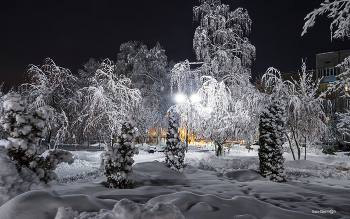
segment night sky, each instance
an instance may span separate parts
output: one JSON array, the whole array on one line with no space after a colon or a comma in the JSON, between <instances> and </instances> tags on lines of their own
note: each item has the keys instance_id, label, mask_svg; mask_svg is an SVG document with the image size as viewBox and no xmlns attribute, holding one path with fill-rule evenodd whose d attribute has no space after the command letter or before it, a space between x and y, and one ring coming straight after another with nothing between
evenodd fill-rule
<instances>
[{"instance_id":1,"label":"night sky","mask_svg":"<svg viewBox=\"0 0 350 219\"><path fill-rule=\"evenodd\" d=\"M52 58L59 67L69 68L74 75L89 58L109 58L115 61L121 44L130 40L141 41L151 49L158 41L164 48L169 60L180 61L187 59L195 62L195 56L192 49L192 42L195 29L199 24L192 21L193 16L192 11L193 6L199 5L199 0L101 0L97 1L85 0L56 1L6 0L0 0L0 82L6 82L7 86L22 84L23 75L29 64L41 65L46 56ZM350 43L348 39L331 41L329 27L331 20L323 16L317 18L316 24L305 36L301 37L302 28L304 23L304 17L315 8L324 0L289 0L285 1L275 0L222 0L222 3L230 5L231 10L241 7L247 9L253 22L251 33L248 37L256 48L256 59L253 63L252 68L253 78L265 72L268 67L272 66L282 71L297 71L301 65L301 59L307 57L307 69L315 69L315 57L316 53L350 49Z\"/></svg>"}]
</instances>

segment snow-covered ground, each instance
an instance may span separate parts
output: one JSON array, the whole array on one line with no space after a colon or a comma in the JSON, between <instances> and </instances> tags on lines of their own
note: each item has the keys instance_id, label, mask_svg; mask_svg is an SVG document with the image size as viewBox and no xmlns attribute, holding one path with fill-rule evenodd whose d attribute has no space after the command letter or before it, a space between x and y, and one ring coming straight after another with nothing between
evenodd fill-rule
<instances>
[{"instance_id":1,"label":"snow-covered ground","mask_svg":"<svg viewBox=\"0 0 350 219\"><path fill-rule=\"evenodd\" d=\"M350 172L350 157L342 154L333 156L323 155L307 154L307 160L293 160L291 154L285 153L286 160L285 167L289 181L283 183L275 183L262 178L256 171L258 167L258 156L255 150L249 152L243 147L236 147L219 158L214 156L214 152L206 150L190 150L186 155L186 160L187 165L183 172L176 172L166 167L164 163L164 153L148 154L145 150L140 150L140 154L135 156L135 163L133 167L135 181L133 189L127 189L119 190L106 188L106 178L99 169L99 152L73 151L75 162L70 166L66 164L60 165L56 172L59 177L58 181L51 182L46 186L32 186L31 191L14 197L0 207L0 219L43 218L126 218L147 218L152 219L169 218L181 218L198 219L215 218L219 219L248 218L350 218L349 186Z\"/></svg>"}]
</instances>

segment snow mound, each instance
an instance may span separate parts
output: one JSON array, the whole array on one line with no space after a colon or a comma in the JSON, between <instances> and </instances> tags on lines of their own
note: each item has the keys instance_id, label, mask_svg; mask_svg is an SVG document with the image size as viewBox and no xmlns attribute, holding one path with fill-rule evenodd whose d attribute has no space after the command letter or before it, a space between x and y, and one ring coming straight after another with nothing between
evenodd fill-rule
<instances>
[{"instance_id":1,"label":"snow mound","mask_svg":"<svg viewBox=\"0 0 350 219\"><path fill-rule=\"evenodd\" d=\"M78 195L56 196L55 194L45 191L31 191L18 196L14 198L2 206L0 208L0 213L2 219L26 219L30 218L41 219L53 218L58 219L88 219L99 218L122 219L185 219L177 207L172 204L158 203L154 205L148 205L138 204L132 201L125 199L118 201L105 199L103 200L85 195Z\"/></svg>"},{"instance_id":2,"label":"snow mound","mask_svg":"<svg viewBox=\"0 0 350 219\"><path fill-rule=\"evenodd\" d=\"M153 207L141 204L136 203L127 199L122 199L115 205L112 211L104 209L101 209L100 212L84 212L79 215L76 211L72 210L72 208L68 208L60 207L55 218L56 219L99 219L103 218L114 219L185 219L177 207L171 204L159 203Z\"/></svg>"},{"instance_id":3,"label":"snow mound","mask_svg":"<svg viewBox=\"0 0 350 219\"><path fill-rule=\"evenodd\" d=\"M239 181L239 182L243 182L255 180L265 180L265 178L263 177L254 170L235 170L237 171L233 171L225 173L226 176L231 179Z\"/></svg>"},{"instance_id":4,"label":"snow mound","mask_svg":"<svg viewBox=\"0 0 350 219\"><path fill-rule=\"evenodd\" d=\"M3 139L0 139L0 146L5 146L5 144L7 140Z\"/></svg>"},{"instance_id":5,"label":"snow mound","mask_svg":"<svg viewBox=\"0 0 350 219\"><path fill-rule=\"evenodd\" d=\"M82 151L72 151L71 153L73 154L75 158L82 160L87 160L85 161L100 163L100 154L103 152L101 151L94 152Z\"/></svg>"},{"instance_id":6,"label":"snow mound","mask_svg":"<svg viewBox=\"0 0 350 219\"><path fill-rule=\"evenodd\" d=\"M58 164L56 170L55 168L55 172L65 171L75 169L84 168L88 168L92 167L91 163L85 160L75 159L74 158L74 163L70 164L66 163L62 163Z\"/></svg>"},{"instance_id":7,"label":"snow mound","mask_svg":"<svg viewBox=\"0 0 350 219\"><path fill-rule=\"evenodd\" d=\"M77 195L57 196L53 193L46 191L29 191L14 198L7 202L2 206L0 208L0 214L2 219L27 219L31 218L40 219L55 218L58 208L64 206L68 206L75 210L79 212L90 211L100 211L100 209L112 209L117 201L113 200L101 200L90 196L84 195ZM62 214L62 208L60 211Z\"/></svg>"},{"instance_id":8,"label":"snow mound","mask_svg":"<svg viewBox=\"0 0 350 219\"><path fill-rule=\"evenodd\" d=\"M236 170L245 169L258 170L259 166L257 165L258 161L252 161L248 159L232 158L234 159L223 159L222 157L218 157L213 154L208 154L202 153L202 155L197 155L201 153L190 153L186 154L187 158L186 159L186 163L199 169L213 171L225 174L225 173L230 172Z\"/></svg>"},{"instance_id":9,"label":"snow mound","mask_svg":"<svg viewBox=\"0 0 350 219\"><path fill-rule=\"evenodd\" d=\"M286 161L284 164L285 167L293 168L304 169L311 169L316 170L325 168L327 165L320 163L308 160L295 160L291 161Z\"/></svg>"},{"instance_id":10,"label":"snow mound","mask_svg":"<svg viewBox=\"0 0 350 219\"><path fill-rule=\"evenodd\" d=\"M157 203L170 203L179 208L179 209L186 218L197 219L228 218L228 214L232 218L279 218L292 219L296 218L301 219L306 219L321 218L321 217L283 209L267 203L258 200L258 199L251 197L243 197L239 196L231 199L224 199L211 195L199 195L189 192L180 192L172 194L157 196L146 203L149 205L154 205Z\"/></svg>"},{"instance_id":11,"label":"snow mound","mask_svg":"<svg viewBox=\"0 0 350 219\"><path fill-rule=\"evenodd\" d=\"M165 185L182 184L184 180L188 179L187 178L185 174L181 172L173 170L167 167L165 163L159 162L146 162L142 163L138 163L133 166L134 176L135 182L135 186L143 185L145 184L150 185Z\"/></svg>"}]
</instances>

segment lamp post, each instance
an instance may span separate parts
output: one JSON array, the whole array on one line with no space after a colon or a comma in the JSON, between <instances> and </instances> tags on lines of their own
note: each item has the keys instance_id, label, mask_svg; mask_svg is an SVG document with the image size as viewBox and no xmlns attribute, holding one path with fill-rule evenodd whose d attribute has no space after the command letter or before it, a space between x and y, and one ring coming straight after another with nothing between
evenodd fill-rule
<instances>
[{"instance_id":1,"label":"lamp post","mask_svg":"<svg viewBox=\"0 0 350 219\"><path fill-rule=\"evenodd\" d=\"M186 145L186 152L188 148L188 124L187 124L192 118L192 104L197 103L201 100L197 94L192 94L189 99L185 94L179 93L175 95L175 100L178 104L187 103L185 102L189 103L190 107L190 115L187 115L189 118L186 124L186 135L185 139ZM193 137L194 139L194 136Z\"/></svg>"}]
</instances>

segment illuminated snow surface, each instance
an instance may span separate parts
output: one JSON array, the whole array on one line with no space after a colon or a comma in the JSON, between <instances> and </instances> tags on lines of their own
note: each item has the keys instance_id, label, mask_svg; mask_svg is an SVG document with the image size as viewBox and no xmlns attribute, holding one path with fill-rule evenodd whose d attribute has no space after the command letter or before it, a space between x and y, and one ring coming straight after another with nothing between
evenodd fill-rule
<instances>
[{"instance_id":1,"label":"illuminated snow surface","mask_svg":"<svg viewBox=\"0 0 350 219\"><path fill-rule=\"evenodd\" d=\"M135 163L133 167L135 181L134 188L121 190L105 188L106 179L98 169L100 152L72 151L75 156L75 162L71 166L63 164L56 170L60 180L51 182L46 186L31 186L31 191L18 195L5 203L0 208L0 219L46 219L93 218L116 219L178 219L182 218L195 219L272 218L350 218L349 194L350 188L349 182L350 176L350 157L340 154L332 156L309 154L307 160L292 161L291 154L285 153L286 160L285 165L288 181L284 183L277 183L266 180L254 171L258 169L258 160L257 151L249 151L241 147L237 147L221 158L215 157L212 151L191 150L186 155L187 166L183 172L177 172L166 167L164 163L164 153L148 154L145 150L140 150L140 154L135 156ZM4 176L0 182L0 191L7 187L1 184L4 180Z\"/></svg>"}]
</instances>

